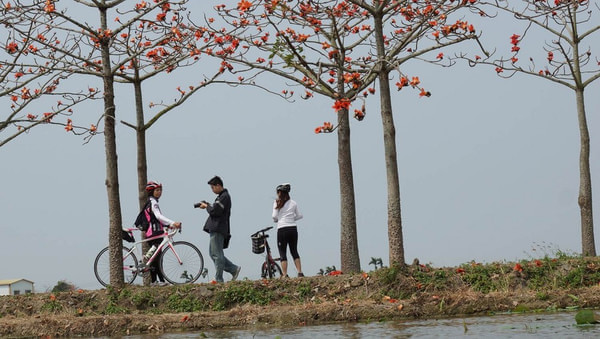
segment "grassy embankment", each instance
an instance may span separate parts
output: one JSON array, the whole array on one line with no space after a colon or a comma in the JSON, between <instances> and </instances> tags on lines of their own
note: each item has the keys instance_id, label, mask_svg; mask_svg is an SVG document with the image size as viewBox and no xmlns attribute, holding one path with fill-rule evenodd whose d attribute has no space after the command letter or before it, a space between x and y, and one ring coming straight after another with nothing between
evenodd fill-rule
<instances>
[{"instance_id":1,"label":"grassy embankment","mask_svg":"<svg viewBox=\"0 0 600 339\"><path fill-rule=\"evenodd\" d=\"M382 268L366 273L358 274L255 281L246 280L214 285L207 283L159 287L129 286L121 290L111 289L92 291L79 290L55 294L48 293L29 295L0 297L0 336L31 336L114 335L185 330L200 330L237 327L307 325L338 321L383 321L402 318L439 317L470 315L489 315L500 312L532 312L600 308L600 259L571 256L559 253L555 258L547 257L516 262L468 263L456 267L438 268L428 265L411 265L401 268Z\"/></svg>"}]
</instances>

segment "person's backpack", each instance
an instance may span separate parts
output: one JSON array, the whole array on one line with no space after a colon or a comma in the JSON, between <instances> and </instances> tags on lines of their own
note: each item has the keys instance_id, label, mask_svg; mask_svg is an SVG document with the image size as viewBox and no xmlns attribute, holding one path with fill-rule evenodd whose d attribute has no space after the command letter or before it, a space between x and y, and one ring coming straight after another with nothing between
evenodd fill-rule
<instances>
[{"instance_id":1,"label":"person's backpack","mask_svg":"<svg viewBox=\"0 0 600 339\"><path fill-rule=\"evenodd\" d=\"M135 220L134 225L143 232L147 231L150 225L151 221L154 217L153 212L152 214L150 202L149 200L144 207L139 213Z\"/></svg>"}]
</instances>

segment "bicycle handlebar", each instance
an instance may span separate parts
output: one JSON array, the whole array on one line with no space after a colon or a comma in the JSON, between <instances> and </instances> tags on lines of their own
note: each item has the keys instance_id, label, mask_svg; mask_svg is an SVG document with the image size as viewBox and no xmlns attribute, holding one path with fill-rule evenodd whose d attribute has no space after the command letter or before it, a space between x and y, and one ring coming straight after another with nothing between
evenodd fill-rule
<instances>
[{"instance_id":1,"label":"bicycle handlebar","mask_svg":"<svg viewBox=\"0 0 600 339\"><path fill-rule=\"evenodd\" d=\"M258 231L251 235L252 236L254 236L260 233L263 233L273 228L273 226L268 226L270 227L267 227L263 229Z\"/></svg>"},{"instance_id":2,"label":"bicycle handlebar","mask_svg":"<svg viewBox=\"0 0 600 339\"><path fill-rule=\"evenodd\" d=\"M178 232L181 233L181 231L182 227L176 228L172 228L168 227L167 226L168 230L167 232L168 236L171 236L176 235L174 234Z\"/></svg>"}]
</instances>

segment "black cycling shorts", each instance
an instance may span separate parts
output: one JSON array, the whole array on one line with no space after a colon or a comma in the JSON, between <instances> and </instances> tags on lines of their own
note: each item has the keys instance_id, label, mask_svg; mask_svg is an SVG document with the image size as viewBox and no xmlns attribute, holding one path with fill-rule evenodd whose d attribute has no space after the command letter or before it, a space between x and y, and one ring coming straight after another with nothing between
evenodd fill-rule
<instances>
[{"instance_id":1,"label":"black cycling shorts","mask_svg":"<svg viewBox=\"0 0 600 339\"><path fill-rule=\"evenodd\" d=\"M279 228L277 232L277 243L280 257L281 261L287 261L287 257L286 255L288 245L293 259L298 259L299 255L297 250L298 234L296 226L289 226L287 227Z\"/></svg>"}]
</instances>

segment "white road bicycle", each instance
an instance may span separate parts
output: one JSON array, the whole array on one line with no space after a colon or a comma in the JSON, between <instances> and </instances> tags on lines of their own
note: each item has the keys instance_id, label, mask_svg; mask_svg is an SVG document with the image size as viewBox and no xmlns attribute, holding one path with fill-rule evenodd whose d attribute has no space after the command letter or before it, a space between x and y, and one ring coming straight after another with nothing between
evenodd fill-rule
<instances>
[{"instance_id":1,"label":"white road bicycle","mask_svg":"<svg viewBox=\"0 0 600 339\"><path fill-rule=\"evenodd\" d=\"M134 244L129 248L123 245L123 260L124 282L131 285L139 274L149 274L152 268L150 264L156 260L159 260L159 267L160 271L166 280L172 284L182 284L195 282L201 275L204 269L204 262L203 257L199 249L194 245L188 242L182 241L173 241L173 237L180 229L165 227L163 234L138 241L133 237L133 231L140 231L136 228L131 228L123 229L123 239ZM110 270L109 249L106 247L100 251L95 260L94 265L94 272L97 279L106 288L110 283ZM141 259L143 255L141 243L161 238L164 239L146 263L138 261L137 252Z\"/></svg>"}]
</instances>

